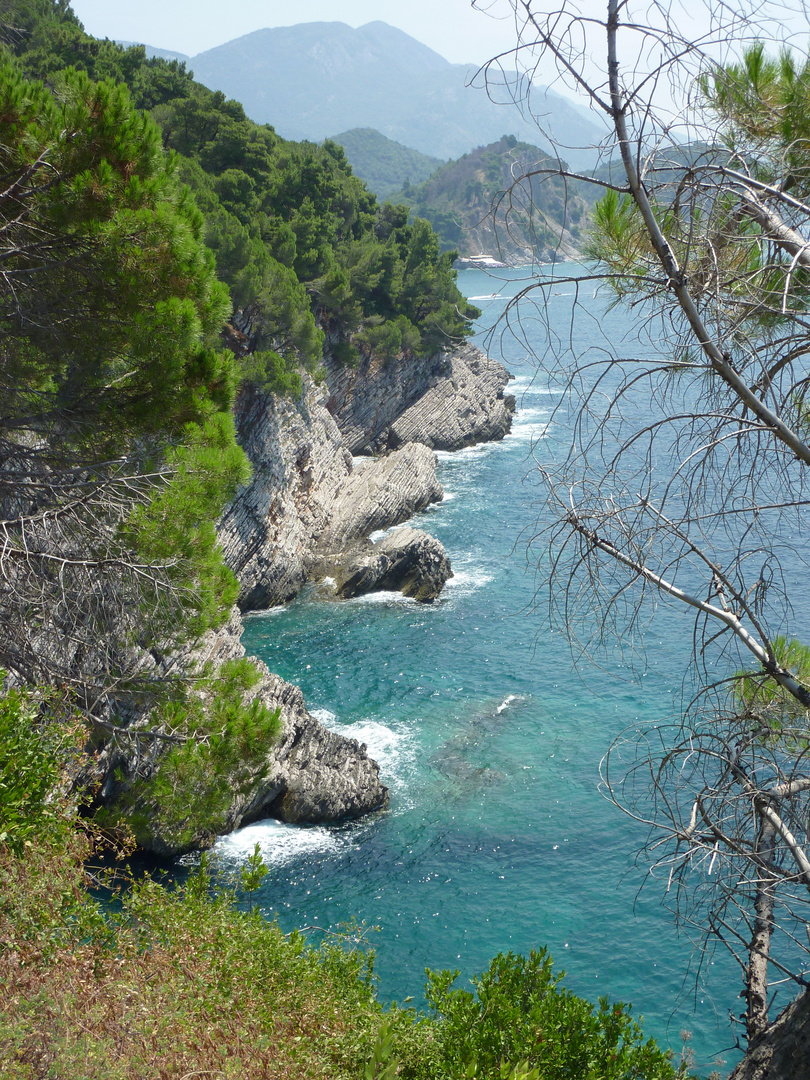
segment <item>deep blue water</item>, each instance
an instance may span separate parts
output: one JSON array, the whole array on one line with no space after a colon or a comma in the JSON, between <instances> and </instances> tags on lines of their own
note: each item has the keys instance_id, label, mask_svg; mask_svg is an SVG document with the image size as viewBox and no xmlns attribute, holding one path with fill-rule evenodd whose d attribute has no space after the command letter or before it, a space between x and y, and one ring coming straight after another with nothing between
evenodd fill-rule
<instances>
[{"instance_id":1,"label":"deep blue water","mask_svg":"<svg viewBox=\"0 0 810 1080\"><path fill-rule=\"evenodd\" d=\"M416 520L443 541L456 573L438 603L424 607L390 593L334 604L303 595L293 605L248 618L244 643L275 671L303 688L310 709L331 727L367 742L391 791L391 809L360 822L329 828L260 823L218 842L216 853L226 870L242 862L258 839L271 869L259 896L260 906L287 930L304 926L334 927L354 919L373 926L382 999L421 998L425 968L460 968L463 980L483 970L496 952L547 946L572 990L594 999L602 993L632 1003L647 1032L680 1052L682 1028L690 1030L700 1072L732 1041L727 1011L741 1011L739 974L724 955L709 957L697 982L692 944L677 935L657 884L640 891L645 872L633 860L646 834L599 793L599 763L612 738L636 720L667 720L677 707L691 642L678 613L661 609L646 637L647 670L634 681L618 654L599 670L584 661L575 665L565 639L547 628L536 568L527 557L527 543L545 512L534 461L553 457L568 441L564 419L548 422L556 395L515 336L501 341L519 405L512 434L502 442L439 456L445 501ZM484 309L482 327L491 324L524 282L519 271L461 273L460 287ZM586 299L594 318L575 330L575 348L586 346L597 322L616 340L627 332L627 313L605 314L599 297ZM571 288L563 285L548 294L548 312L562 339L570 330Z\"/></svg>"}]
</instances>

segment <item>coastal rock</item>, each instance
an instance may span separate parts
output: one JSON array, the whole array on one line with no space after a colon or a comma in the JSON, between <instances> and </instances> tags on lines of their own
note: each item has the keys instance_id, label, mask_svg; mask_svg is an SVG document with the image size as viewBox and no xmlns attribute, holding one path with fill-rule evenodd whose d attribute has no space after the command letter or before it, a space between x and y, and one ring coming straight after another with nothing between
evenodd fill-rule
<instances>
[{"instance_id":1,"label":"coastal rock","mask_svg":"<svg viewBox=\"0 0 810 1080\"><path fill-rule=\"evenodd\" d=\"M272 674L260 660L252 659L263 676L243 697L246 704L256 700L272 711L279 710L282 732L267 754L233 784L230 800L211 826L189 834L183 823L164 820L147 784L135 799L129 796L137 782L159 776L162 757L173 746L170 733L157 727L149 714L135 718L86 765L74 785L97 787L99 803L112 807L119 820L133 820L140 848L166 858L210 847L218 836L264 816L295 823L333 822L362 815L387 805L388 793L379 778L379 766L369 756L365 745L327 729L307 711L301 689ZM156 676L179 670L190 673L209 664L214 668L246 655L241 641L242 621L235 608L227 625L207 633L196 649L152 659ZM188 790L189 818L205 820L205 814L197 815L196 805L204 807L209 794L203 773Z\"/></svg>"},{"instance_id":2,"label":"coastal rock","mask_svg":"<svg viewBox=\"0 0 810 1080\"><path fill-rule=\"evenodd\" d=\"M368 756L366 745L327 729L307 711L301 690L265 669L266 674L255 694L265 706L281 709L282 729L281 739L267 759L265 771L257 778L254 790L234 801L230 813L229 830L267 816L291 823L323 823L358 817L387 805L389 791L379 780L379 765Z\"/></svg>"},{"instance_id":3,"label":"coastal rock","mask_svg":"<svg viewBox=\"0 0 810 1080\"><path fill-rule=\"evenodd\" d=\"M359 554L342 567L341 578L336 590L341 597L354 597L378 590L398 591L421 602L432 602L440 593L446 582L453 574L443 546L438 540L423 531L404 527L393 530L365 552Z\"/></svg>"},{"instance_id":4,"label":"coastal rock","mask_svg":"<svg viewBox=\"0 0 810 1080\"><path fill-rule=\"evenodd\" d=\"M352 469L351 455L344 449L340 432L323 404L322 395L310 384L300 403L269 396L250 386L240 392L235 411L239 439L253 467L253 479L224 511L217 530L225 561L240 581L239 605L243 611L281 604L295 597L308 579L308 564L315 542L326 532L343 486Z\"/></svg>"},{"instance_id":5,"label":"coastal rock","mask_svg":"<svg viewBox=\"0 0 810 1080\"><path fill-rule=\"evenodd\" d=\"M306 582L319 576L323 558L352 553L359 541L378 529L400 523L444 496L436 478L436 456L423 445L408 445L380 459L352 460L332 415L326 410L324 393L310 382L301 402L272 398L250 387L242 391L235 414L241 443L253 465L253 479L225 510L217 530L226 563L240 580L239 606L244 611L279 605L295 597Z\"/></svg>"},{"instance_id":6,"label":"coastal rock","mask_svg":"<svg viewBox=\"0 0 810 1080\"><path fill-rule=\"evenodd\" d=\"M411 443L381 458L360 458L353 461L352 470L340 490L331 521L316 544L320 553L332 553L343 550L354 541L380 529L399 524L443 498L443 490L436 477L436 458L434 453L424 445Z\"/></svg>"},{"instance_id":7,"label":"coastal rock","mask_svg":"<svg viewBox=\"0 0 810 1080\"><path fill-rule=\"evenodd\" d=\"M500 439L509 432L515 405L514 397L503 392L511 377L505 368L473 345L465 344L450 353L439 353L425 360L408 356L386 361L367 359L354 368L347 368L330 359L326 366L330 396L328 406L336 421L348 449L354 454L369 454L397 448L408 442L417 442L437 450L457 450L480 442Z\"/></svg>"}]
</instances>

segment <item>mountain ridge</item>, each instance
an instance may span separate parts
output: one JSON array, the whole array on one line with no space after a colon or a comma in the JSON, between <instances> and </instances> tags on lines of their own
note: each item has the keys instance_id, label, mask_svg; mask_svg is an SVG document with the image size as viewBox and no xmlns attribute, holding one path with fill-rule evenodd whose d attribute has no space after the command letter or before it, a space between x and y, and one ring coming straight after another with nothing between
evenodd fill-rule
<instances>
[{"instance_id":1,"label":"mountain ridge","mask_svg":"<svg viewBox=\"0 0 810 1080\"><path fill-rule=\"evenodd\" d=\"M570 101L548 88L532 86L534 114L542 113L542 131L535 120L524 115L510 100L514 79L511 75L489 89L504 101L495 104L477 77L479 65L453 64L406 33L377 19L356 29L339 21L298 24L255 31L186 59L175 53L169 55L185 60L201 83L241 102L254 122L269 123L286 139L317 141L357 128L374 128L387 138L432 157L448 160L499 139L505 130L551 153L553 141L565 147L562 155L574 168L587 168L596 162L594 147L602 140L604 129L586 108ZM166 50L146 45L147 54L168 55Z\"/></svg>"}]
</instances>

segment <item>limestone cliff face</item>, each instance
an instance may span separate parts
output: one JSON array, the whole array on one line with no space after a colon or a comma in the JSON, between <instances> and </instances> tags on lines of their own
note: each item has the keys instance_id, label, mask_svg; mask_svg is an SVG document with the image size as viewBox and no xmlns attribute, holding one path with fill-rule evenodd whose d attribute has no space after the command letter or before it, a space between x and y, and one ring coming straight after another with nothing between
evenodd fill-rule
<instances>
[{"instance_id":1,"label":"limestone cliff face","mask_svg":"<svg viewBox=\"0 0 810 1080\"><path fill-rule=\"evenodd\" d=\"M353 454L380 453L417 441L435 450L458 450L473 444L502 438L509 432L515 405L514 397L504 393L511 376L500 363L490 358L474 345L464 344L450 353L440 353L428 358L404 357L387 361L367 359L355 368L347 368L327 360L328 407L335 419L346 446Z\"/></svg>"},{"instance_id":2,"label":"limestone cliff face","mask_svg":"<svg viewBox=\"0 0 810 1080\"><path fill-rule=\"evenodd\" d=\"M352 370L327 360L327 388L309 382L301 402L273 398L251 387L242 391L235 411L240 440L254 467L253 479L225 511L218 529L225 560L241 581L239 604L243 611L279 605L295 597L306 582L328 576L339 581L338 595L355 595L358 588L395 588L394 581L407 579L410 595L432 601L451 572L442 551L411 539L407 574L397 575L388 557L369 550L370 533L403 522L444 495L436 478L435 449L452 450L502 437L509 431L515 398L503 393L510 377L506 369L470 344L424 360L407 357L385 363L369 359ZM366 570L358 576L357 557L366 559ZM421 567L427 577L424 589L417 583ZM403 567L403 549L394 561ZM353 454L379 455L358 460ZM355 585L343 591L350 578Z\"/></svg>"},{"instance_id":3,"label":"limestone cliff face","mask_svg":"<svg viewBox=\"0 0 810 1080\"><path fill-rule=\"evenodd\" d=\"M243 392L237 404L237 424L242 444L254 467L253 479L225 511L218 529L225 560L241 581L240 608L250 610L281 604L293 598L308 580L324 577L324 566L335 570L343 558L351 558L370 532L404 521L444 495L436 477L435 456L425 445L408 445L381 459L354 461L332 416L327 411L324 391L310 383L301 402L273 399L251 388Z\"/></svg>"},{"instance_id":4,"label":"limestone cliff face","mask_svg":"<svg viewBox=\"0 0 810 1080\"><path fill-rule=\"evenodd\" d=\"M147 715L135 720L96 756L78 781L101 787L101 801L117 807L124 818L137 815L139 846L163 858L210 847L218 834L226 833L252 821L271 816L287 822L312 823L336 821L360 816L387 805L388 791L379 778L379 767L367 754L365 745L324 728L306 709L302 692L253 658L263 677L244 697L246 704L257 698L267 709L280 711L281 729L280 739L238 784L233 784L233 796L213 829L190 837L179 831L176 820L168 825L152 805L148 786L141 785L142 797L134 802L125 798L133 784L157 774L166 745L155 732L153 720ZM235 608L228 623L216 631L209 631L193 650L154 658L155 674L172 670L196 671L206 662L214 668L244 656L241 617ZM204 791L188 792L189 801L206 796Z\"/></svg>"}]
</instances>

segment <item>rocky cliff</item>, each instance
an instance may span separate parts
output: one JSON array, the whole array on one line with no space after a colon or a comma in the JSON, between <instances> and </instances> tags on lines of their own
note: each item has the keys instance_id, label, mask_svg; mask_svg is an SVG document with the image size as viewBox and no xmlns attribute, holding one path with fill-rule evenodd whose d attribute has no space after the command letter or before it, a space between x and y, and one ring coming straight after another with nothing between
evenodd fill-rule
<instances>
[{"instance_id":1,"label":"rocky cliff","mask_svg":"<svg viewBox=\"0 0 810 1080\"><path fill-rule=\"evenodd\" d=\"M243 612L289 602L309 580L335 579L338 596L355 595L359 589L399 588L398 581L406 581L409 595L432 601L451 572L438 540L427 543L409 533L387 541L383 552L368 541L370 533L405 521L444 495L436 477L435 449L454 450L478 442L501 438L508 432L515 399L504 393L509 377L504 367L469 344L452 353L424 359L405 357L385 363L369 359L350 369L328 360L326 388L318 387L309 379L303 398L297 402L268 396L252 387L242 390L236 412L240 440L254 467L253 480L225 511L218 529L226 561L242 583L239 604ZM365 570L358 574L358 559L365 560Z\"/></svg>"},{"instance_id":2,"label":"rocky cliff","mask_svg":"<svg viewBox=\"0 0 810 1080\"><path fill-rule=\"evenodd\" d=\"M503 393L509 377L504 368L470 345L450 355L420 360L405 358L384 364L370 359L351 370L329 363L326 387L308 380L301 401L272 397L246 386L237 400L236 417L240 440L253 464L253 478L223 514L218 530L226 561L241 581L239 605L243 611L280 604L294 598L306 582L328 580L336 600L375 590L398 590L420 601L435 600L452 571L440 541L410 526L394 529L373 543L370 534L405 521L441 497L434 449L453 449L502 436L508 431L515 400ZM269 815L293 823L335 821L364 814L387 804L387 791L365 746L324 728L306 709L301 691L256 662L262 677L242 698L245 705L255 701L281 716L281 737L227 788L227 805L217 810L213 825L189 833L184 807L166 815L152 795L149 780L158 774L172 735L154 729L154 719L133 708L127 726L107 740L83 778L101 787L101 800L134 822L141 846L163 857L211 845L216 835ZM209 633L193 651L144 658L158 680L176 672L219 671L226 663L243 657L241 617L236 609L227 626ZM189 798L204 802L207 795L204 777Z\"/></svg>"},{"instance_id":3,"label":"rocky cliff","mask_svg":"<svg viewBox=\"0 0 810 1080\"><path fill-rule=\"evenodd\" d=\"M436 450L458 450L476 443L501 439L509 432L515 405L514 397L504 393L510 376L502 364L490 358L474 345L466 344L449 353L440 353L428 358L403 357L386 361L367 358L355 368L348 368L328 359L326 369L330 396L327 405L335 419L346 446L353 455L384 452L411 443L419 443Z\"/></svg>"},{"instance_id":4,"label":"rocky cliff","mask_svg":"<svg viewBox=\"0 0 810 1080\"><path fill-rule=\"evenodd\" d=\"M379 766L368 756L365 745L327 729L307 711L301 690L270 672L262 662L254 659L262 678L243 696L246 705L256 700L272 711L279 710L280 736L267 753L252 765L246 777L241 767L238 782L234 779L227 805L218 811L212 825L189 834L186 821L175 813L166 816L154 802L148 781L158 773L167 744L161 740L167 738L149 715L140 717L107 743L80 778L84 785L102 785L102 801L117 808L119 818L133 822L140 847L164 858L211 846L217 835L229 832L247 823L270 816L292 823L318 823L360 816L387 805L388 791L379 778ZM193 673L206 665L214 669L244 656L241 617L235 608L228 623L216 631L209 631L192 651L153 658L156 675L179 669ZM205 790L188 791L189 806L206 798Z\"/></svg>"}]
</instances>

